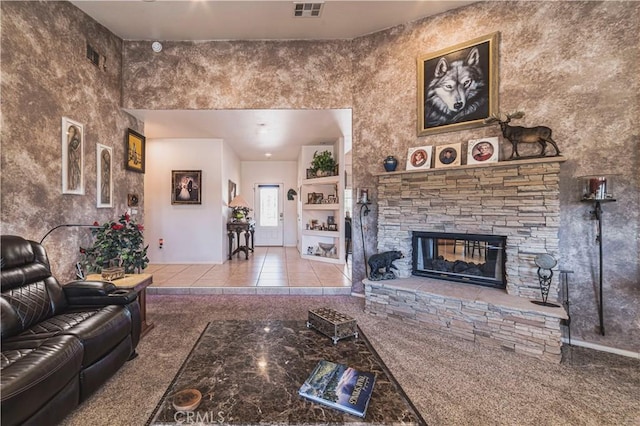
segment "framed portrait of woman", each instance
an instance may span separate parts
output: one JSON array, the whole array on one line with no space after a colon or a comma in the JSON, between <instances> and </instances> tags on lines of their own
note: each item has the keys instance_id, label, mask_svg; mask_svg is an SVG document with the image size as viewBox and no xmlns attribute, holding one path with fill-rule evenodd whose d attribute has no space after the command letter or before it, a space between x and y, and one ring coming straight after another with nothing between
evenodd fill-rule
<instances>
[{"instance_id":1,"label":"framed portrait of woman","mask_svg":"<svg viewBox=\"0 0 640 426\"><path fill-rule=\"evenodd\" d=\"M491 138L486 138L470 140L468 144L467 160L467 164L481 164L494 163L498 162L499 156L499 144L498 137L489 137Z\"/></svg>"},{"instance_id":2,"label":"framed portrait of woman","mask_svg":"<svg viewBox=\"0 0 640 426\"><path fill-rule=\"evenodd\" d=\"M431 159L433 147L431 146L421 146L419 147L409 148L407 157L407 161L406 170L412 170L429 169L431 166Z\"/></svg>"}]
</instances>

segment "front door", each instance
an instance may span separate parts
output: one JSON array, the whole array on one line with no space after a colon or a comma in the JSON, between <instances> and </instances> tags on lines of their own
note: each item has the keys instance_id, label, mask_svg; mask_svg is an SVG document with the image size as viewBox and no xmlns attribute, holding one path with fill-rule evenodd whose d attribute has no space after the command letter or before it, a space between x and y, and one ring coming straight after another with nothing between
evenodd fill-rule
<instances>
[{"instance_id":1,"label":"front door","mask_svg":"<svg viewBox=\"0 0 640 426\"><path fill-rule=\"evenodd\" d=\"M283 197L282 199L283 188L283 184L257 184L254 189L255 197L255 214L256 226L254 240L256 246L283 246L283 240L284 236L283 229Z\"/></svg>"}]
</instances>

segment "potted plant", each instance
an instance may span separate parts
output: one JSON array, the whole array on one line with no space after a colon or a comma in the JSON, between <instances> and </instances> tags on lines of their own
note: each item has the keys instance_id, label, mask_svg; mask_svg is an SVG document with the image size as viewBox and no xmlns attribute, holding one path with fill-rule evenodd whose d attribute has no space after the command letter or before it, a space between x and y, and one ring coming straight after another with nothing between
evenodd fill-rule
<instances>
[{"instance_id":1,"label":"potted plant","mask_svg":"<svg viewBox=\"0 0 640 426\"><path fill-rule=\"evenodd\" d=\"M333 175L335 171L336 163L330 151L326 150L318 154L318 151L315 150L311 165L313 170L317 176L329 176Z\"/></svg>"},{"instance_id":2,"label":"potted plant","mask_svg":"<svg viewBox=\"0 0 640 426\"><path fill-rule=\"evenodd\" d=\"M148 245L144 247L143 226L136 223L128 214L124 214L116 221L110 221L100 226L97 222L93 222L96 229L92 229L92 233L95 238L93 245L87 248L79 248L83 258L81 262L88 272L101 272L103 268L114 266L123 267L125 273L141 272L147 266L149 261L147 254Z\"/></svg>"}]
</instances>

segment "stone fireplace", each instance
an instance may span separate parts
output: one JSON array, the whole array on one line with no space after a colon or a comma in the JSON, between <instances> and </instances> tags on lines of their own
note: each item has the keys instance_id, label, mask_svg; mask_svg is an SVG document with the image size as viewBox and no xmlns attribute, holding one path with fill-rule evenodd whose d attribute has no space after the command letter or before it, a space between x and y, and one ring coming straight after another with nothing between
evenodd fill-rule
<instances>
[{"instance_id":1,"label":"stone fireplace","mask_svg":"<svg viewBox=\"0 0 640 426\"><path fill-rule=\"evenodd\" d=\"M405 257L395 262L399 279L382 281L364 280L367 311L376 315L398 318L469 339L498 345L505 349L559 362L561 343L560 321L567 318L564 309L539 306L529 301L541 298L534 256L547 252L558 259L560 210L559 201L559 171L563 156L501 162L490 165L468 165L451 168L386 173L378 175L378 251L401 250ZM413 257L415 250L422 250L421 256L442 247L425 240L417 246L413 235L451 234L447 239L458 251L469 247L456 241L470 235L470 241L481 242L487 236L500 236L503 240L501 266L497 273L503 275L504 283L493 285L498 277L489 287L465 284L465 276L450 274L448 278L458 282L444 281L433 270L428 274L416 273ZM556 278L550 289L549 300L558 299L559 282Z\"/></svg>"}]
</instances>

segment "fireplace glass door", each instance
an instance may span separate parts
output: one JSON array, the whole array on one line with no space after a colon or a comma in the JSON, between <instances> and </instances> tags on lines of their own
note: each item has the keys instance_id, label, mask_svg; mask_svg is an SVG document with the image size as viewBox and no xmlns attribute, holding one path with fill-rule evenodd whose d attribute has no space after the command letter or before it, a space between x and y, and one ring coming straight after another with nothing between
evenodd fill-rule
<instances>
[{"instance_id":1,"label":"fireplace glass door","mask_svg":"<svg viewBox=\"0 0 640 426\"><path fill-rule=\"evenodd\" d=\"M412 275L422 276L506 289L505 260L506 236L447 233L413 232L412 245Z\"/></svg>"}]
</instances>

